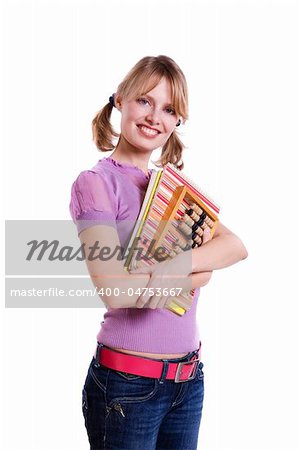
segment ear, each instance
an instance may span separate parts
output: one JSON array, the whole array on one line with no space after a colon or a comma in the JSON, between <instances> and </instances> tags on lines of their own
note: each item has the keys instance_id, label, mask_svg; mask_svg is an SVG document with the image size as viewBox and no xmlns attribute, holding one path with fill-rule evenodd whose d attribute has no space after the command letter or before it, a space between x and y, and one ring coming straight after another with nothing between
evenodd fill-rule
<instances>
[{"instance_id":1,"label":"ear","mask_svg":"<svg viewBox=\"0 0 299 450\"><path fill-rule=\"evenodd\" d=\"M120 112L122 107L121 96L120 98L119 94L115 94L114 101L115 106Z\"/></svg>"}]
</instances>

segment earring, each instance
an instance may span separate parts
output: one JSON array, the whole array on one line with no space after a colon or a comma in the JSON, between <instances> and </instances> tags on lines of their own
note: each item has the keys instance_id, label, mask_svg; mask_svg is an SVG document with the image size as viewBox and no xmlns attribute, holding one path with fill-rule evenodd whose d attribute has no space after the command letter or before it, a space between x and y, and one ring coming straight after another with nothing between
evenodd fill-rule
<instances>
[{"instance_id":1,"label":"earring","mask_svg":"<svg viewBox=\"0 0 299 450\"><path fill-rule=\"evenodd\" d=\"M181 122L181 120L179 119L176 125L177 127L180 126Z\"/></svg>"}]
</instances>

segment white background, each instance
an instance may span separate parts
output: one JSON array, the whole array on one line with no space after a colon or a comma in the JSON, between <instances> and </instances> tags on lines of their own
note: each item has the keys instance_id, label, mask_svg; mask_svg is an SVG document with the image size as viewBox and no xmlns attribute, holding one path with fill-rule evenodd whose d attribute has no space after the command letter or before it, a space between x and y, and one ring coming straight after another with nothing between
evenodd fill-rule
<instances>
[{"instance_id":1,"label":"white background","mask_svg":"<svg viewBox=\"0 0 299 450\"><path fill-rule=\"evenodd\" d=\"M179 130L188 148L185 152L185 172L221 204L221 221L244 241L250 255L246 260L223 270L215 271L209 284L201 290L198 306L198 316L203 344L202 359L205 365L205 399L200 434L200 450L294 450L299 448L298 427L298 69L298 1L235 0L231 1L127 1L8 0L2 3L2 90L4 177L4 211L6 219L69 219L70 187L79 172L93 166L101 156L92 142L90 123L96 111L102 107L130 68L143 56L165 54L173 58L182 68L188 81L190 100L190 121ZM89 448L81 411L81 391L104 311L100 309L6 309L2 308L2 330L3 394L5 421L3 450L80 450ZM117 127L119 116L115 110L113 118Z\"/></svg>"}]
</instances>

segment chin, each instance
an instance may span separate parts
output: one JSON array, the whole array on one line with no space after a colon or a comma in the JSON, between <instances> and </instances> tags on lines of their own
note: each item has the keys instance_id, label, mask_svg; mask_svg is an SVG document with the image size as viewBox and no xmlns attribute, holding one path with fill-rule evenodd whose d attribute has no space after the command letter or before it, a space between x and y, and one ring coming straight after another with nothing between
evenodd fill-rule
<instances>
[{"instance_id":1,"label":"chin","mask_svg":"<svg viewBox=\"0 0 299 450\"><path fill-rule=\"evenodd\" d=\"M133 133L129 136L123 136L125 139L131 146L136 148L144 152L151 152L163 146L165 142L152 141L148 140L145 138L143 139L138 136L137 137L135 133Z\"/></svg>"},{"instance_id":2,"label":"chin","mask_svg":"<svg viewBox=\"0 0 299 450\"><path fill-rule=\"evenodd\" d=\"M141 151L146 152L151 152L155 150L161 146L158 144L155 145L152 143L145 144L144 142L140 142L140 140L133 140L128 142L130 143L130 144Z\"/></svg>"}]
</instances>

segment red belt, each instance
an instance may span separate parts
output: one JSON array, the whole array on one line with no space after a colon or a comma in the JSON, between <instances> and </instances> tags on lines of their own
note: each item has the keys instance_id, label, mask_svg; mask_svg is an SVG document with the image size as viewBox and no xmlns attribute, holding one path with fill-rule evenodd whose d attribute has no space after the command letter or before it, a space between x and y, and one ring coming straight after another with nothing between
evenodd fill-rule
<instances>
[{"instance_id":1,"label":"red belt","mask_svg":"<svg viewBox=\"0 0 299 450\"><path fill-rule=\"evenodd\" d=\"M156 378L160 379L162 375L164 367L164 361L137 356L116 351L103 346L100 349L99 355L95 355L95 359L102 365L106 367L114 370L145 377ZM200 359L196 353L189 361L176 362L168 362L167 372L164 379L173 380L177 383L192 380L195 376Z\"/></svg>"}]
</instances>

